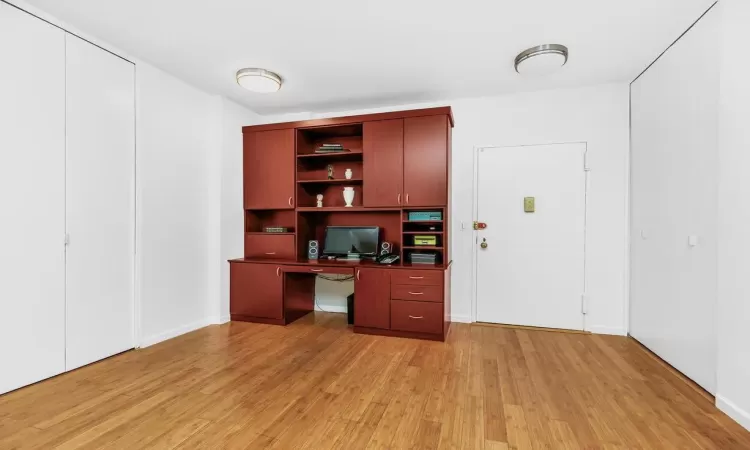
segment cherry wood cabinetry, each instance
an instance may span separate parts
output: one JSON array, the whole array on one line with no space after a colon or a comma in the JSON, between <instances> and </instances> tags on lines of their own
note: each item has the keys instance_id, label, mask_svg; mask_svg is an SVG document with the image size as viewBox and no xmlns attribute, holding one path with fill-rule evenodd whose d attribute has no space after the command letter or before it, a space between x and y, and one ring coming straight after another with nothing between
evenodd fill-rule
<instances>
[{"instance_id":1,"label":"cherry wood cabinetry","mask_svg":"<svg viewBox=\"0 0 750 450\"><path fill-rule=\"evenodd\" d=\"M355 326L362 327L382 329L390 329L390 271L386 269L361 268L356 270L355 281L355 297L354 320Z\"/></svg>"},{"instance_id":2,"label":"cherry wood cabinetry","mask_svg":"<svg viewBox=\"0 0 750 450\"><path fill-rule=\"evenodd\" d=\"M404 124L404 119L394 119L381 121L366 122L363 127L363 167L365 183L363 189L363 206L368 207L398 207L402 204L404 170L403 172Z\"/></svg>"},{"instance_id":3,"label":"cherry wood cabinetry","mask_svg":"<svg viewBox=\"0 0 750 450\"><path fill-rule=\"evenodd\" d=\"M230 309L232 320L236 320L285 325L313 311L316 279L322 273L354 277L354 332L437 340L444 340L450 326L450 213L449 204L451 131L453 119L450 107L433 108L243 127L244 258L231 261ZM326 229L331 226L376 226L380 229L379 243L389 242L390 252L402 256L396 264L384 266L371 261L307 260L308 241L317 241L323 249ZM434 256L434 265L411 264L411 255ZM348 207L342 193L354 189L354 199ZM322 195L322 207L316 205Z\"/></svg>"},{"instance_id":4,"label":"cherry wood cabinetry","mask_svg":"<svg viewBox=\"0 0 750 450\"><path fill-rule=\"evenodd\" d=\"M243 157L244 181L244 204L246 210L261 209L294 209L296 185L294 168L295 164L295 129L286 130L260 131L244 134L244 153Z\"/></svg>"},{"instance_id":5,"label":"cherry wood cabinetry","mask_svg":"<svg viewBox=\"0 0 750 450\"><path fill-rule=\"evenodd\" d=\"M283 320L283 281L282 274L278 266L273 264L230 264L230 313L233 320L241 320L251 318L270 319L279 321Z\"/></svg>"},{"instance_id":6,"label":"cherry wood cabinetry","mask_svg":"<svg viewBox=\"0 0 750 450\"><path fill-rule=\"evenodd\" d=\"M404 120L404 157L403 161L404 179L404 207L436 207L448 205L448 150L449 146L448 139L450 125L448 116L428 116L408 118Z\"/></svg>"}]
</instances>

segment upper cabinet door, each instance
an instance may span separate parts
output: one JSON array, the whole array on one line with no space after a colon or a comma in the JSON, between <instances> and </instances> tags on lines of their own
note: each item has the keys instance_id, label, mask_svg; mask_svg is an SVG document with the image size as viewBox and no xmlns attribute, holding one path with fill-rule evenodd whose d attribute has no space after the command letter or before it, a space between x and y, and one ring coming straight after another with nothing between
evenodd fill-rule
<instances>
[{"instance_id":1,"label":"upper cabinet door","mask_svg":"<svg viewBox=\"0 0 750 450\"><path fill-rule=\"evenodd\" d=\"M363 195L363 206L368 207L399 207L403 202L403 157L404 135L404 119L399 119L367 122L363 124L363 172L364 176Z\"/></svg>"},{"instance_id":2,"label":"upper cabinet door","mask_svg":"<svg viewBox=\"0 0 750 450\"><path fill-rule=\"evenodd\" d=\"M293 209L295 204L295 192L296 188L295 175L295 129L285 129L283 130L264 131L244 134L244 203L245 209Z\"/></svg>"},{"instance_id":3,"label":"upper cabinet door","mask_svg":"<svg viewBox=\"0 0 750 450\"><path fill-rule=\"evenodd\" d=\"M404 119L404 207L432 207L447 206L448 200L448 145L449 127L448 116L442 115L411 118Z\"/></svg>"}]
</instances>

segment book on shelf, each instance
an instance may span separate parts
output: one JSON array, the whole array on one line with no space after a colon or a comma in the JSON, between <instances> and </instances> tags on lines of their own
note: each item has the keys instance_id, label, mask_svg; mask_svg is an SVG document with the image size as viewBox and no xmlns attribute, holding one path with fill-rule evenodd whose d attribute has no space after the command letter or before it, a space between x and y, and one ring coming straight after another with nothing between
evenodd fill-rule
<instances>
[{"instance_id":1,"label":"book on shelf","mask_svg":"<svg viewBox=\"0 0 750 450\"><path fill-rule=\"evenodd\" d=\"M342 153L351 151L349 149L334 147L321 147L317 149L314 151L319 154L324 153Z\"/></svg>"}]
</instances>

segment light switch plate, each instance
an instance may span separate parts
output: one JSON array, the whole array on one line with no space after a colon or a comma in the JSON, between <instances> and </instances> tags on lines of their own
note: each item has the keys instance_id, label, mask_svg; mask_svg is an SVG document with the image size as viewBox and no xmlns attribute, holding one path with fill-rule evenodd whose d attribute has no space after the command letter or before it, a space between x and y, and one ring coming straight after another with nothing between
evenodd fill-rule
<instances>
[{"instance_id":1,"label":"light switch plate","mask_svg":"<svg viewBox=\"0 0 750 450\"><path fill-rule=\"evenodd\" d=\"M535 197L525 197L524 200L524 212L527 213L534 213L535 211Z\"/></svg>"}]
</instances>

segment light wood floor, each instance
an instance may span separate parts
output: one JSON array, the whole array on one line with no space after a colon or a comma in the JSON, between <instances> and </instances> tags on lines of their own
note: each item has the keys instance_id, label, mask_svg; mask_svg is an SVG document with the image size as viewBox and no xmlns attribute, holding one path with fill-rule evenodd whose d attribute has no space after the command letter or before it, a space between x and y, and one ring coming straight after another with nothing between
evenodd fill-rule
<instances>
[{"instance_id":1,"label":"light wood floor","mask_svg":"<svg viewBox=\"0 0 750 450\"><path fill-rule=\"evenodd\" d=\"M185 449L197 448L362 449L366 448L585 449L749 449L750 435L717 410L706 395L684 382L634 342L625 338L570 334L455 324L447 343L356 335L346 328L344 315L317 313L286 327L239 323L210 327L144 350L128 352L105 361L0 397L0 449L28 448Z\"/></svg>"}]
</instances>

